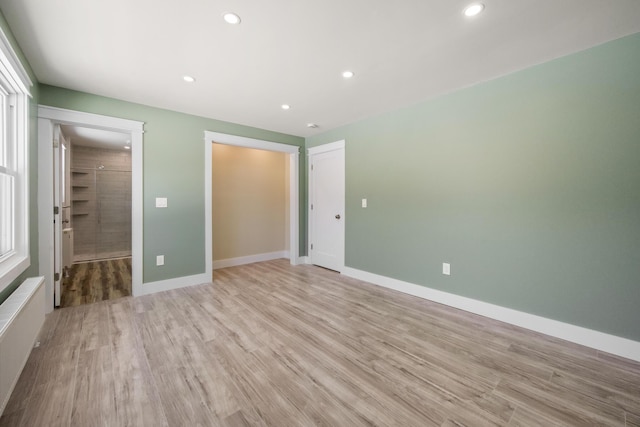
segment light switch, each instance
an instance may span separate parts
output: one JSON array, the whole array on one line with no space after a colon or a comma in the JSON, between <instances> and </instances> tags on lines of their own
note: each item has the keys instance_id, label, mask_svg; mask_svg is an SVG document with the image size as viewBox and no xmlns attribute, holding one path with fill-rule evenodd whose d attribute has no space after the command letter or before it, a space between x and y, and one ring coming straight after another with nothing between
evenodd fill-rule
<instances>
[{"instance_id":1,"label":"light switch","mask_svg":"<svg viewBox=\"0 0 640 427\"><path fill-rule=\"evenodd\" d=\"M167 198L156 198L156 208L166 208L167 206Z\"/></svg>"},{"instance_id":2,"label":"light switch","mask_svg":"<svg viewBox=\"0 0 640 427\"><path fill-rule=\"evenodd\" d=\"M164 255L158 255L156 258L156 264L157 266L161 266L164 265Z\"/></svg>"},{"instance_id":3,"label":"light switch","mask_svg":"<svg viewBox=\"0 0 640 427\"><path fill-rule=\"evenodd\" d=\"M367 208L367 200L368 199L364 198L362 200L362 208Z\"/></svg>"},{"instance_id":4,"label":"light switch","mask_svg":"<svg viewBox=\"0 0 640 427\"><path fill-rule=\"evenodd\" d=\"M450 264L448 263L443 263L442 266L442 273L445 275L449 275L451 274L450 269Z\"/></svg>"}]
</instances>

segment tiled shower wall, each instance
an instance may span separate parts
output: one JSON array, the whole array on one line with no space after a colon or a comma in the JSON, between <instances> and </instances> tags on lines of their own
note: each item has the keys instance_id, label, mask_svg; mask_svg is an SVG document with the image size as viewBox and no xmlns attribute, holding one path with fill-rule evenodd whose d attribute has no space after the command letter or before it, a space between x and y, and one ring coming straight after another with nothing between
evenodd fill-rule
<instances>
[{"instance_id":1,"label":"tiled shower wall","mask_svg":"<svg viewBox=\"0 0 640 427\"><path fill-rule=\"evenodd\" d=\"M71 226L74 230L74 262L80 261L131 256L131 151L110 150L73 145L71 153L71 183L72 187Z\"/></svg>"}]
</instances>

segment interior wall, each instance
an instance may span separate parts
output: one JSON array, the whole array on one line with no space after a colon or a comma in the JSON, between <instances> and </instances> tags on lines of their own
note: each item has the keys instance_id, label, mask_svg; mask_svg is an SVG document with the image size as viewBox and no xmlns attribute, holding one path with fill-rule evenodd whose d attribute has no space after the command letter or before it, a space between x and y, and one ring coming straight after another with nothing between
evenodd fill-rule
<instances>
[{"instance_id":1,"label":"interior wall","mask_svg":"<svg viewBox=\"0 0 640 427\"><path fill-rule=\"evenodd\" d=\"M205 273L205 211L204 178L205 162L211 161L204 156L203 136L205 130L276 142L300 147L304 145L304 139L299 137L143 105L47 85L41 84L40 101L43 105L117 117L144 122L143 219L143 282L148 283ZM304 225L306 221L305 205L300 204L300 244L305 245ZM299 198L303 200L306 185L304 181L304 156L300 156L300 181ZM165 208L155 208L156 197L166 197L169 205ZM164 255L165 263L161 266L156 266L156 255Z\"/></svg>"},{"instance_id":2,"label":"interior wall","mask_svg":"<svg viewBox=\"0 0 640 427\"><path fill-rule=\"evenodd\" d=\"M213 257L214 261L260 254L285 251L287 243L286 239L288 227L285 211L288 202L285 187L285 161L287 156L281 153L213 143L212 149L212 191Z\"/></svg>"},{"instance_id":3,"label":"interior wall","mask_svg":"<svg viewBox=\"0 0 640 427\"><path fill-rule=\"evenodd\" d=\"M352 124L306 140L306 147L346 139L346 266L635 340L640 342L640 288L639 284L640 243L640 33L413 106ZM451 276L442 275L442 262L451 263ZM360 208L361 198L368 198L368 208Z\"/></svg>"}]
</instances>

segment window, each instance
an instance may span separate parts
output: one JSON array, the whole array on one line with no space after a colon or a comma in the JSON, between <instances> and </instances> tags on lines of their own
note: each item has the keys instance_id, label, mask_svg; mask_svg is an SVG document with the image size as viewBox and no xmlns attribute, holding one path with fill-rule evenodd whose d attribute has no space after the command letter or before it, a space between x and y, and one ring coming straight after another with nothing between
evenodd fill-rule
<instances>
[{"instance_id":1,"label":"window","mask_svg":"<svg viewBox=\"0 0 640 427\"><path fill-rule=\"evenodd\" d=\"M28 115L29 89L32 83L11 47L4 33L0 29L0 292L4 289L29 266L28 223L28 164L27 160L28 138Z\"/></svg>"}]
</instances>

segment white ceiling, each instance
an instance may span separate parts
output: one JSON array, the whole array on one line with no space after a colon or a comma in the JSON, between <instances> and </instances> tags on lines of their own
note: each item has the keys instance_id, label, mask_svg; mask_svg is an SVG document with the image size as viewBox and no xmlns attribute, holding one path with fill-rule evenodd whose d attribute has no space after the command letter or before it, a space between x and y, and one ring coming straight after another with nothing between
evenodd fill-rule
<instances>
[{"instance_id":1,"label":"white ceiling","mask_svg":"<svg viewBox=\"0 0 640 427\"><path fill-rule=\"evenodd\" d=\"M301 136L312 135L367 117L417 102L640 31L640 0L484 0L485 12L474 18L463 17L462 10L471 1L453 0L264 0L0 0L0 6L40 82L135 102ZM233 11L242 17L242 24L233 27L222 20L223 12ZM355 72L355 77L346 81L340 75L346 68ZM181 79L186 74L196 77L196 83L188 84ZM307 129L308 122L318 123L319 129ZM284 102L292 106L287 112L279 108Z\"/></svg>"}]
</instances>

